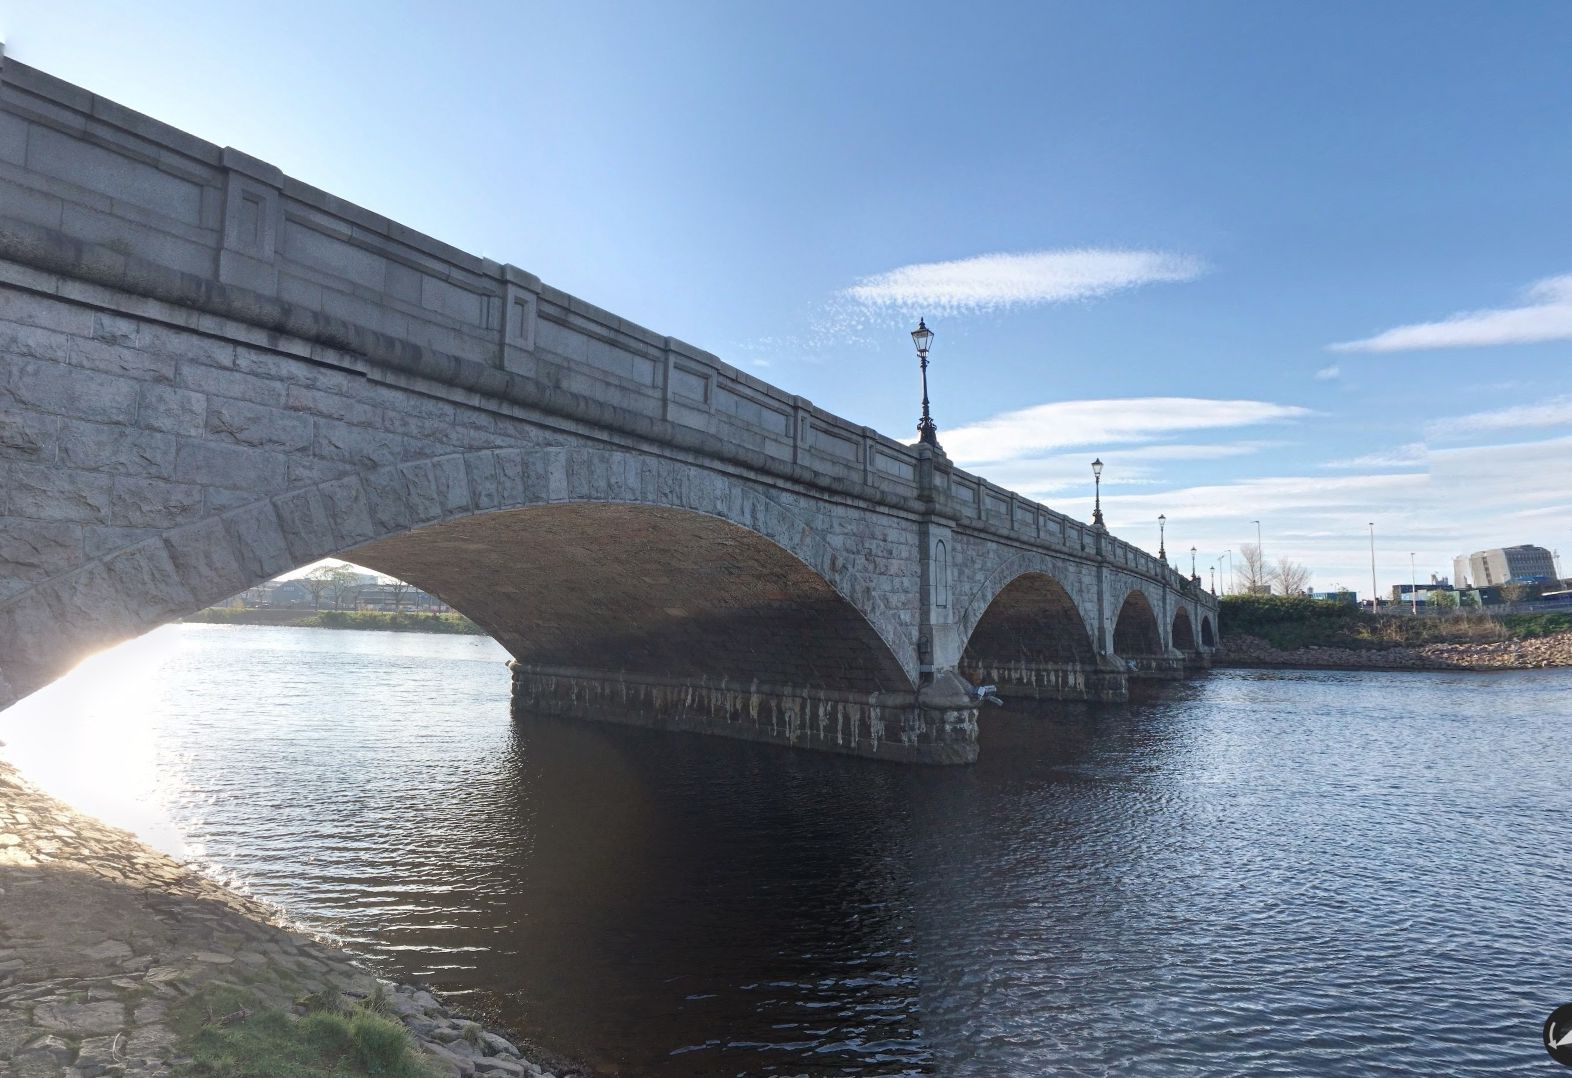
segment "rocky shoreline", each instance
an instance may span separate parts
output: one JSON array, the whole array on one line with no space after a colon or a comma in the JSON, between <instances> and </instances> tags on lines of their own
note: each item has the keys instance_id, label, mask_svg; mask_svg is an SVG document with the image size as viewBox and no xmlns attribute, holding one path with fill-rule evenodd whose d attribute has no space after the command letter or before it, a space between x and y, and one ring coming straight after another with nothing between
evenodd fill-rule
<instances>
[{"instance_id":1,"label":"rocky shoreline","mask_svg":"<svg viewBox=\"0 0 1572 1078\"><path fill-rule=\"evenodd\" d=\"M1396 670L1516 670L1572 666L1572 631L1530 639L1493 642L1443 643L1364 649L1329 647L1311 647L1287 650L1276 648L1257 637L1245 635L1227 637L1212 659L1215 667L1275 667Z\"/></svg>"},{"instance_id":2,"label":"rocky shoreline","mask_svg":"<svg viewBox=\"0 0 1572 1078\"><path fill-rule=\"evenodd\" d=\"M299 1014L303 997L374 1002L380 1013L401 1023L435 1075L572 1078L579 1070L528 1056L500 1034L466 1018L423 987L381 980L340 949L288 925L273 908L235 893L124 832L88 818L30 786L0 760L0 1078L83 1078L172 1075L191 1059L184 1054L174 1020L181 1003L215 989L240 989L269 1005Z\"/></svg>"}]
</instances>

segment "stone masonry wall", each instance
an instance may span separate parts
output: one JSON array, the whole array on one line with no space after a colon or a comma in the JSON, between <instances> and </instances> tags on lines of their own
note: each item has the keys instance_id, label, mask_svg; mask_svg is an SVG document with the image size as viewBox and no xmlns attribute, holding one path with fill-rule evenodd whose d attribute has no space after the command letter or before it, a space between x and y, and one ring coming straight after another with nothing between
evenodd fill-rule
<instances>
[{"instance_id":1,"label":"stone masonry wall","mask_svg":"<svg viewBox=\"0 0 1572 1078\"><path fill-rule=\"evenodd\" d=\"M359 357L208 318L195 331L190 312L20 267L0 265L0 526L0 672L14 697L42 685L81 655L226 597L283 571L426 525L514 506L580 500L666 505L717 516L763 535L819 574L860 611L900 666L913 664L917 546L899 519L865 505L763 482L695 454L605 436L480 394L408 378L375 377Z\"/></svg>"}]
</instances>

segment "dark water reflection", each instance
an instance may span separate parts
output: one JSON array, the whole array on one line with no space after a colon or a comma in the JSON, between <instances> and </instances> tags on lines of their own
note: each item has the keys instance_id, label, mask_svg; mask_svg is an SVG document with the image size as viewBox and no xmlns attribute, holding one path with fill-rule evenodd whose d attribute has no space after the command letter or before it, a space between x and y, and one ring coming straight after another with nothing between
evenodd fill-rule
<instances>
[{"instance_id":1,"label":"dark water reflection","mask_svg":"<svg viewBox=\"0 0 1572 1078\"><path fill-rule=\"evenodd\" d=\"M457 993L552 1048L619 1075L1452 1074L1544 1073L1538 1024L1572 993L1570 790L1562 747L1572 739L1572 671L1463 675L1232 672L1173 687L1126 707L986 714L981 762L970 769L915 770L722 741L539 719L509 724L501 652L485 640L185 625L138 643L136 691L64 684L0 717L12 759L70 799L164 839L179 833L207 861L369 954ZM145 747L145 767L128 767L111 729ZM96 752L115 752L119 767L94 767Z\"/></svg>"}]
</instances>

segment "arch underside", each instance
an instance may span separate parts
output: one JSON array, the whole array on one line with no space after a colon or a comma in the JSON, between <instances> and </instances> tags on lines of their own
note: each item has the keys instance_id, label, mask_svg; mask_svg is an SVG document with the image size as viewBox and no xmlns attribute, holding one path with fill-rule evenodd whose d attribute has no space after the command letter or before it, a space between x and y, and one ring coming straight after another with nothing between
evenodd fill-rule
<instances>
[{"instance_id":1,"label":"arch underside","mask_svg":"<svg viewBox=\"0 0 1572 1078\"><path fill-rule=\"evenodd\" d=\"M1203 645L1210 648L1216 646L1216 639L1210 615L1203 615L1201 623L1201 638Z\"/></svg>"},{"instance_id":2,"label":"arch underside","mask_svg":"<svg viewBox=\"0 0 1572 1078\"><path fill-rule=\"evenodd\" d=\"M1113 641L1115 655L1124 662L1132 677L1168 680L1182 678L1185 664L1183 657L1171 655L1164 644L1160 624L1151 602L1141 590L1135 589L1126 596L1116 620Z\"/></svg>"},{"instance_id":3,"label":"arch underside","mask_svg":"<svg viewBox=\"0 0 1572 1078\"><path fill-rule=\"evenodd\" d=\"M1181 607L1176 611L1172 626L1171 637L1174 648L1186 652L1193 652L1197 650L1196 639L1191 620L1187 611Z\"/></svg>"},{"instance_id":4,"label":"arch underside","mask_svg":"<svg viewBox=\"0 0 1572 1078\"><path fill-rule=\"evenodd\" d=\"M830 691L867 694L911 690L906 673L866 620L816 572L759 534L706 514L642 504L552 504L477 515L383 539L348 551L343 557L428 590L485 628L523 664L657 678L722 680L738 685L811 686Z\"/></svg>"},{"instance_id":5,"label":"arch underside","mask_svg":"<svg viewBox=\"0 0 1572 1078\"><path fill-rule=\"evenodd\" d=\"M963 652L960 668L963 675L975 683L998 685L1002 697L1021 696L1037 699L1121 699L1125 689L1121 678L1109 680L1099 663L1083 619L1068 591L1055 579L1043 573L1028 573L1014 579L998 593L977 622Z\"/></svg>"},{"instance_id":6,"label":"arch underside","mask_svg":"<svg viewBox=\"0 0 1572 1078\"><path fill-rule=\"evenodd\" d=\"M808 566L756 532L707 514L646 504L551 504L474 516L367 544L346 553L355 562L414 583L476 620L512 652L515 714L542 713L759 740L919 762L952 763L975 759L975 712L936 712L920 708L903 666L858 609Z\"/></svg>"}]
</instances>

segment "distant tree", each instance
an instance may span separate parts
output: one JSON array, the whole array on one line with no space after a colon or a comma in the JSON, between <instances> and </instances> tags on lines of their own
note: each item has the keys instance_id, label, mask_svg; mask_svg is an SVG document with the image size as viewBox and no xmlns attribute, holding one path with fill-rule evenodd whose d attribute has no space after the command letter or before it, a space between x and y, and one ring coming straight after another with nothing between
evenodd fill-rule
<instances>
[{"instance_id":1,"label":"distant tree","mask_svg":"<svg viewBox=\"0 0 1572 1078\"><path fill-rule=\"evenodd\" d=\"M314 610L320 610L323 597L332 586L331 573L331 567L325 566L320 566L301 578L301 583L311 595Z\"/></svg>"},{"instance_id":2,"label":"distant tree","mask_svg":"<svg viewBox=\"0 0 1572 1078\"><path fill-rule=\"evenodd\" d=\"M1311 578L1311 571L1302 564L1282 557L1270 574L1271 579L1278 587L1281 593L1286 596L1301 594L1305 591Z\"/></svg>"},{"instance_id":3,"label":"distant tree","mask_svg":"<svg viewBox=\"0 0 1572 1078\"><path fill-rule=\"evenodd\" d=\"M1240 546L1239 552L1242 565L1239 570L1239 578L1247 594L1258 593L1261 589L1270 587L1269 574L1259 545L1246 543Z\"/></svg>"},{"instance_id":4,"label":"distant tree","mask_svg":"<svg viewBox=\"0 0 1572 1078\"><path fill-rule=\"evenodd\" d=\"M1458 608L1460 601L1458 593L1445 589L1437 588L1430 591L1426 600L1438 611L1452 611Z\"/></svg>"},{"instance_id":5,"label":"distant tree","mask_svg":"<svg viewBox=\"0 0 1572 1078\"><path fill-rule=\"evenodd\" d=\"M394 613L399 612L410 588L409 584L396 578L386 578L383 582L384 591L392 598Z\"/></svg>"},{"instance_id":6,"label":"distant tree","mask_svg":"<svg viewBox=\"0 0 1572 1078\"><path fill-rule=\"evenodd\" d=\"M334 610L343 610L361 583L360 575L346 565L323 565L314 569L301 580L312 596L314 609L320 610L324 595L330 601Z\"/></svg>"},{"instance_id":7,"label":"distant tree","mask_svg":"<svg viewBox=\"0 0 1572 1078\"><path fill-rule=\"evenodd\" d=\"M1511 603L1524 602L1538 597L1539 589L1536 584L1524 582L1509 582L1500 586L1500 593L1504 601Z\"/></svg>"}]
</instances>

